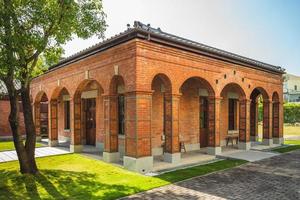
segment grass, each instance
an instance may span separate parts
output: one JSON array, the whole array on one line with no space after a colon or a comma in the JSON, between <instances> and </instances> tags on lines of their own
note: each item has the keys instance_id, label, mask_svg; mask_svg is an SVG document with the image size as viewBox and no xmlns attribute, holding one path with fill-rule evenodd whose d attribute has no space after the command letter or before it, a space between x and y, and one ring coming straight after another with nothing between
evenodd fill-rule
<instances>
[{"instance_id":1,"label":"grass","mask_svg":"<svg viewBox=\"0 0 300 200\"><path fill-rule=\"evenodd\" d=\"M284 131L284 135L289 135L300 136L300 126L294 126L292 125L284 124L284 128L283 126ZM258 128L260 134L258 135L262 135L262 125L260 124L259 123Z\"/></svg>"},{"instance_id":2,"label":"grass","mask_svg":"<svg viewBox=\"0 0 300 200\"><path fill-rule=\"evenodd\" d=\"M300 140L286 140L285 139L284 144L289 145L289 146L284 147L275 149L272 151L280 153L284 153L300 149Z\"/></svg>"},{"instance_id":3,"label":"grass","mask_svg":"<svg viewBox=\"0 0 300 200\"><path fill-rule=\"evenodd\" d=\"M77 199L114 199L158 187L189 178L237 166L245 163L245 161L235 160L224 160L209 164L176 171L167 173L154 177L149 177L134 173L112 165L96 160L91 159L77 154L64 155L40 158L36 159L41 173L35 176L29 175L21 175L18 171L18 163L14 161L0 164L0 199Z\"/></svg>"},{"instance_id":4,"label":"grass","mask_svg":"<svg viewBox=\"0 0 300 200\"><path fill-rule=\"evenodd\" d=\"M15 149L14 145L12 141L1 141L0 144L0 152L2 151L15 150ZM45 145L38 143L37 144L36 142L36 147L41 147Z\"/></svg>"}]
</instances>

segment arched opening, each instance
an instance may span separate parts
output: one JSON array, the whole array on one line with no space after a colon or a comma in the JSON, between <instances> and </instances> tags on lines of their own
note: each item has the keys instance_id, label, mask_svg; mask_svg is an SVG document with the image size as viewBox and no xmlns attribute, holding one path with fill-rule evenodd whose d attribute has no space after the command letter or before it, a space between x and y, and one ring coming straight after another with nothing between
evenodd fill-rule
<instances>
[{"instance_id":1,"label":"arched opening","mask_svg":"<svg viewBox=\"0 0 300 200\"><path fill-rule=\"evenodd\" d=\"M251 101L250 110L250 137L251 141L255 142L263 140L268 143L269 139L271 139L270 130L270 106L271 102L269 102L269 97L266 91L262 88L258 87L253 90L250 96Z\"/></svg>"},{"instance_id":2,"label":"arched opening","mask_svg":"<svg viewBox=\"0 0 300 200\"><path fill-rule=\"evenodd\" d=\"M51 141L49 141L50 146L60 145L64 146L68 146L70 142L71 138L71 112L70 99L71 99L70 95L68 91L65 87L61 88L56 88L53 93L51 99L50 103L51 115L50 113L51 121L51 127L50 131L51 137Z\"/></svg>"},{"instance_id":3,"label":"arched opening","mask_svg":"<svg viewBox=\"0 0 300 200\"><path fill-rule=\"evenodd\" d=\"M273 107L272 111L273 111L272 119L273 117L272 123L273 121L272 130L272 137L275 138L280 138L279 129L279 122L280 124L279 119L280 114L279 107L280 103L279 102L279 96L277 92L274 92L272 96Z\"/></svg>"},{"instance_id":4,"label":"arched opening","mask_svg":"<svg viewBox=\"0 0 300 200\"><path fill-rule=\"evenodd\" d=\"M247 111L246 106L247 108L246 96L244 90L238 84L234 83L228 83L223 89L221 93L221 97L222 99L220 109L220 134L221 146L229 146L230 142L233 145L231 146L237 149L239 142L246 144L249 136L246 135L246 121ZM248 148L250 147L244 146L243 148Z\"/></svg>"},{"instance_id":5,"label":"arched opening","mask_svg":"<svg viewBox=\"0 0 300 200\"><path fill-rule=\"evenodd\" d=\"M214 105L214 100L215 94L210 84L204 79L196 77L193 77L188 79L181 85L180 89L181 97L180 95L179 114L179 138L180 142L184 144L186 151L191 151L206 147L211 146L210 141L211 140L210 135L214 135L214 130L210 129L210 123L215 123L208 119L210 118L214 118Z\"/></svg>"},{"instance_id":6,"label":"arched opening","mask_svg":"<svg viewBox=\"0 0 300 200\"><path fill-rule=\"evenodd\" d=\"M109 115L106 115L105 121L109 121L108 132L110 133L109 138L109 142L106 142L110 145L107 148L109 152L119 152L120 158L122 159L125 154L125 136L126 132L125 127L125 83L123 77L119 75L114 75L110 83L109 94L109 96L107 100L108 104L107 111L109 111Z\"/></svg>"},{"instance_id":7,"label":"arched opening","mask_svg":"<svg viewBox=\"0 0 300 200\"><path fill-rule=\"evenodd\" d=\"M42 140L47 140L49 136L49 132L48 115L48 102L49 104L48 98L45 92L41 91L42 92L39 92L35 100L34 105L35 124L36 130L36 134L38 138L40 136Z\"/></svg>"},{"instance_id":8,"label":"arched opening","mask_svg":"<svg viewBox=\"0 0 300 200\"><path fill-rule=\"evenodd\" d=\"M153 92L152 97L152 121L151 126L152 136L151 141L152 139L151 145L152 143L152 156L161 155L165 152L166 137L165 133L166 123L166 94L170 94L171 92L171 82L167 76L163 74L159 74L154 77L152 81L151 88Z\"/></svg>"},{"instance_id":9,"label":"arched opening","mask_svg":"<svg viewBox=\"0 0 300 200\"><path fill-rule=\"evenodd\" d=\"M102 109L103 101L101 94L103 94L103 89L97 81L93 80L84 80L78 87L74 95L73 104L74 119L73 124L74 122L73 128L74 126L73 134L71 140L71 146L72 148L77 145L88 145L84 150L89 151L103 151L104 136L103 125L99 119L103 119L103 113ZM96 148L89 148L88 146L97 147ZM72 129L72 123L71 126Z\"/></svg>"}]
</instances>

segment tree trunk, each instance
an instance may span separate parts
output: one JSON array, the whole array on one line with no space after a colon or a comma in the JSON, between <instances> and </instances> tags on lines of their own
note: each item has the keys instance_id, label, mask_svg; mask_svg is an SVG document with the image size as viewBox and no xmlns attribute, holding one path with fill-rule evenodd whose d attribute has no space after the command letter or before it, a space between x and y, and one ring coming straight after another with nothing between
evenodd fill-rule
<instances>
[{"instance_id":1,"label":"tree trunk","mask_svg":"<svg viewBox=\"0 0 300 200\"><path fill-rule=\"evenodd\" d=\"M25 148L27 153L28 159L28 161L31 167L31 171L30 173L34 174L38 172L38 171L35 159L35 152L36 136L36 132L34 123L31 103L29 91L29 86L27 87L22 87L21 92L21 96L23 108L24 121L25 123L26 137Z\"/></svg>"},{"instance_id":2,"label":"tree trunk","mask_svg":"<svg viewBox=\"0 0 300 200\"><path fill-rule=\"evenodd\" d=\"M20 165L20 169L21 173L30 173L30 165L28 161L28 157L23 141L21 133L20 135L19 126L19 121L18 100L18 95L14 87L13 81L10 81L10 82L6 84L8 91L10 102L10 106L11 108L9 117L9 121L11 128L13 136L14 144L18 157L18 160Z\"/></svg>"}]
</instances>

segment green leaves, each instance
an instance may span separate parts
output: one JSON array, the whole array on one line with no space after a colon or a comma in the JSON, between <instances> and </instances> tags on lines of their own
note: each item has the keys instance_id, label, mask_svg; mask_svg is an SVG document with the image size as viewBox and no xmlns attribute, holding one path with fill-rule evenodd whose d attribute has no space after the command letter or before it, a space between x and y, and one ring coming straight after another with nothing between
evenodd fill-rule
<instances>
[{"instance_id":1,"label":"green leaves","mask_svg":"<svg viewBox=\"0 0 300 200\"><path fill-rule=\"evenodd\" d=\"M61 45L72 39L73 35L83 39L96 35L103 38L105 30L107 26L105 20L106 16L103 9L101 0L11 0L4 0L0 5L0 76L5 76L8 70L14 69L15 78L21 79L29 79L41 73L50 66L58 62L63 52ZM8 63L9 55L14 55L10 57L10 60ZM7 31L11 31L8 36ZM29 82L26 80L23 82Z\"/></svg>"}]
</instances>

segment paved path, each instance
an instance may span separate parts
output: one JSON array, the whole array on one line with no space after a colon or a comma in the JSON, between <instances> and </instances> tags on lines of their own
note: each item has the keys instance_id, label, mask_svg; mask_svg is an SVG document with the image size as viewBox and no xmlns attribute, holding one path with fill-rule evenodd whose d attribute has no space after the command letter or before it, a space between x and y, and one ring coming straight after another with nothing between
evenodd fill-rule
<instances>
[{"instance_id":1,"label":"paved path","mask_svg":"<svg viewBox=\"0 0 300 200\"><path fill-rule=\"evenodd\" d=\"M169 199L173 200L178 199L186 199L190 200L199 199L258 199L283 200L288 199L293 200L300 199L300 150L289 153L276 156L259 161L250 163L239 167L203 176L198 177L175 184L170 185L155 189L142 193L125 198L123 199L144 199L149 200L164 199Z\"/></svg>"},{"instance_id":2,"label":"paved path","mask_svg":"<svg viewBox=\"0 0 300 200\"><path fill-rule=\"evenodd\" d=\"M236 151L232 151L222 152L222 154L216 157L222 158L226 158L241 159L246 160L252 162L257 161L275 156L279 155L278 153L272 152L267 152L255 150L247 150L249 151L243 150L234 150Z\"/></svg>"},{"instance_id":3,"label":"paved path","mask_svg":"<svg viewBox=\"0 0 300 200\"><path fill-rule=\"evenodd\" d=\"M63 148L47 147L40 147L35 149L35 153L36 157L42 157L56 155L66 154L71 153ZM17 156L16 151L12 150L14 151L6 151L0 152L0 163L2 162L6 162L11 161L18 160Z\"/></svg>"}]
</instances>

